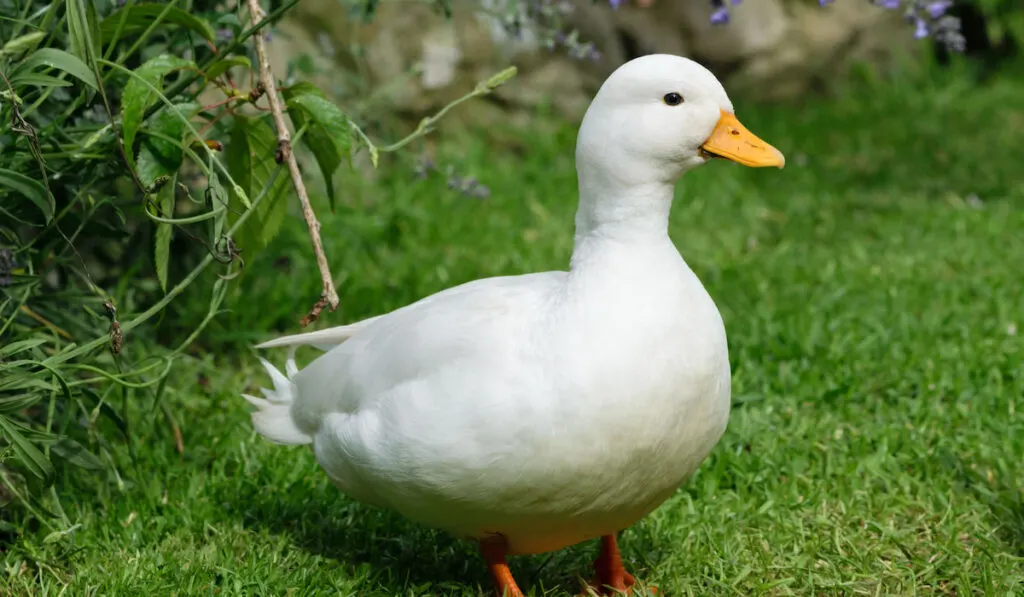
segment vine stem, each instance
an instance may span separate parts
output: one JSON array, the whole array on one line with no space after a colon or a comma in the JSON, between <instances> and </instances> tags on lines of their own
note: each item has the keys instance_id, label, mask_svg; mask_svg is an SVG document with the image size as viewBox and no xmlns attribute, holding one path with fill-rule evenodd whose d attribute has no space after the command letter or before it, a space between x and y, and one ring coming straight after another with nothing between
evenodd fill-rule
<instances>
[{"instance_id":1,"label":"vine stem","mask_svg":"<svg viewBox=\"0 0 1024 597\"><path fill-rule=\"evenodd\" d=\"M301 322L303 327L316 320L326 306L332 311L338 307L339 300L323 248L320 233L320 224L310 204L308 196L291 144L290 134L284 116L282 103L278 94L263 35L258 33L253 36L259 65L260 83L268 99L277 130L278 146L276 158L278 163L286 162L293 186L300 201L303 215L307 225L321 279L322 289L321 296ZM247 0L248 8L253 22L258 23L265 17L258 0Z\"/></svg>"}]
</instances>

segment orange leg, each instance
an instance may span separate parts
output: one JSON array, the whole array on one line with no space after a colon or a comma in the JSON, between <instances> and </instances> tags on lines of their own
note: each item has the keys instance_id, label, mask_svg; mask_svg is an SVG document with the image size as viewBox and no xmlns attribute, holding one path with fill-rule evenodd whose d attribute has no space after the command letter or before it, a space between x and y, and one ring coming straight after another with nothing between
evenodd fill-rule
<instances>
[{"instance_id":1,"label":"orange leg","mask_svg":"<svg viewBox=\"0 0 1024 597\"><path fill-rule=\"evenodd\" d=\"M629 593L631 588L636 582L634 577L625 570L615 535L606 535L601 537L601 547L598 558L594 561L595 571L595 577L591 580L589 588L601 595L612 595L616 593Z\"/></svg>"},{"instance_id":2,"label":"orange leg","mask_svg":"<svg viewBox=\"0 0 1024 597\"><path fill-rule=\"evenodd\" d=\"M504 538L498 535L480 541L480 549L491 574L496 592L499 597L525 597L517 585L512 575L506 560L507 546Z\"/></svg>"}]
</instances>

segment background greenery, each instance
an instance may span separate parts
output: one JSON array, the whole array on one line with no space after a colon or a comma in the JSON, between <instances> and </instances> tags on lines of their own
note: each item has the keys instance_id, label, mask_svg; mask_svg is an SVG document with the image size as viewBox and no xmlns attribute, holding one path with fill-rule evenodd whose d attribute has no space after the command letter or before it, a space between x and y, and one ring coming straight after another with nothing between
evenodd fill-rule
<instances>
[{"instance_id":1,"label":"background greenery","mask_svg":"<svg viewBox=\"0 0 1024 597\"><path fill-rule=\"evenodd\" d=\"M0 317L0 496L0 586L14 594L467 594L488 589L483 567L470 546L350 501L330 486L307 451L272 446L253 435L241 394L266 382L249 347L279 331L291 332L320 287L303 222L267 163L239 163L238 147L274 145L259 122L193 104L200 88L180 84L197 72L159 56L191 53L207 78L218 62L246 66L245 26L183 2L154 14L83 2L0 2L2 122L15 125L0 132ZM1017 150L1024 127L1024 83L1011 51L990 48L941 68L929 62L896 82L852 77L838 95L767 107L735 98L745 123L788 155L784 172L752 171L719 162L693 173L681 184L672 222L673 239L718 302L729 332L736 404L729 431L708 462L675 498L623 536L633 571L671 594L1019 594L1024 580L1024 502L1021 465L1024 437L1015 404L1024 397L1021 328L1024 322L1022 178ZM451 285L486 276L566 267L576 195L572 153L576 126L539 114L530 129L440 134L435 160L440 169L418 177L414 159L422 146L384 161L374 182L341 165L335 199L313 194L343 306L321 324L335 325L389 310ZM223 140L225 167L248 195L276 208L258 227L239 227L244 264L232 258L222 234L245 211L228 184L198 177L189 153L212 162L142 78L147 80L197 125L216 119L207 138ZM534 594L575 592L593 553L586 544L551 557L517 559L514 568ZM106 122L150 114L126 155ZM448 165L490 187L484 200L449 189ZM114 303L123 337L119 354L112 354L107 300ZM207 258L213 263L163 306L163 297ZM199 223L170 225L155 219L203 214L215 214ZM340 110L344 129L375 126ZM1020 13L1009 13L1001 29L1013 41ZM128 14L117 35L109 18ZM340 153L361 143L346 135ZM981 4L992 15L1004 4Z\"/></svg>"}]
</instances>

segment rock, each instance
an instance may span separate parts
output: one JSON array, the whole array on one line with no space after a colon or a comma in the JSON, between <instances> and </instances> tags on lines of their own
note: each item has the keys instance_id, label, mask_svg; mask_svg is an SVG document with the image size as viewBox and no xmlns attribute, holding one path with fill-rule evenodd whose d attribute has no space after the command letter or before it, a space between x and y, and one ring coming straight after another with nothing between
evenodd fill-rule
<instances>
[{"instance_id":1,"label":"rock","mask_svg":"<svg viewBox=\"0 0 1024 597\"><path fill-rule=\"evenodd\" d=\"M473 13L468 3L453 3L454 15L447 21L427 3L380 3L371 23L344 13L336 0L303 0L282 24L273 44L277 72L284 73L284 63L304 51L323 72L313 79L343 104L366 106L375 118L396 114L409 126L473 89L477 83L512 63L521 73L490 98L467 103L451 114L453 120L484 126L526 114L547 103L565 118L579 119L602 80L618 65L637 55L660 52L691 56L714 70L731 90L743 90L745 98L774 99L795 97L815 87L855 59L882 65L912 47L913 39L899 15L862 1L837 2L824 8L804 0L749 0L733 8L729 25L710 25L710 4L705 0L658 0L645 9L627 3L615 11L604 1L572 0L575 9L567 23L579 31L581 39L593 42L602 55L601 60L571 60L562 49L547 50L541 36L527 26L518 38L506 32L493 14L505 11L508 0L482 0L472 5L488 9Z\"/></svg>"},{"instance_id":2,"label":"rock","mask_svg":"<svg viewBox=\"0 0 1024 597\"><path fill-rule=\"evenodd\" d=\"M733 64L758 54L772 51L781 45L790 27L789 19L779 0L753 0L733 7L730 22L724 25L714 25L710 24L711 4L705 1L666 2L668 12L663 17L678 24L689 36L693 57L712 64Z\"/></svg>"}]
</instances>

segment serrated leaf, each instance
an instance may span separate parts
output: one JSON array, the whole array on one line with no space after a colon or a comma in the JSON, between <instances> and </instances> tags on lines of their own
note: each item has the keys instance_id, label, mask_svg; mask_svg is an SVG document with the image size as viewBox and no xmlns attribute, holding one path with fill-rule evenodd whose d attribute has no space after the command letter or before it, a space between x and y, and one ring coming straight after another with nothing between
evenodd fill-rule
<instances>
[{"instance_id":1,"label":"serrated leaf","mask_svg":"<svg viewBox=\"0 0 1024 597\"><path fill-rule=\"evenodd\" d=\"M266 196L236 234L234 239L247 258L251 258L270 242L278 231L287 211L286 190L289 186L287 171L275 162L277 139L270 127L264 120L237 115L235 119L228 145L225 150L227 166L232 178L253 201L260 195L276 171L280 169ZM230 198L229 221L233 224L246 209L237 193L232 190Z\"/></svg>"},{"instance_id":2,"label":"serrated leaf","mask_svg":"<svg viewBox=\"0 0 1024 597\"><path fill-rule=\"evenodd\" d=\"M16 197L20 197L31 202L42 212L47 224L53 219L55 207L54 201L42 183L21 173L11 170L0 168L0 189L5 187L14 191Z\"/></svg>"},{"instance_id":3,"label":"serrated leaf","mask_svg":"<svg viewBox=\"0 0 1024 597\"><path fill-rule=\"evenodd\" d=\"M241 66L251 69L251 62L246 56L230 56L229 57L219 60L210 66L206 71L205 75L207 80L212 80L219 76L232 67Z\"/></svg>"},{"instance_id":4,"label":"serrated leaf","mask_svg":"<svg viewBox=\"0 0 1024 597\"><path fill-rule=\"evenodd\" d=\"M210 42L214 41L215 33L210 25L205 21L177 7L159 3L146 3L127 6L112 13L101 22L99 27L101 43L107 44L114 40L119 28L121 36L134 35L146 31L151 25L159 20L159 25L177 25L194 31Z\"/></svg>"},{"instance_id":5,"label":"serrated leaf","mask_svg":"<svg viewBox=\"0 0 1024 597\"><path fill-rule=\"evenodd\" d=\"M25 438L18 425L3 415L0 415L0 433L8 442L27 470L40 479L47 485L52 481L55 471L51 463L39 449Z\"/></svg>"},{"instance_id":6,"label":"serrated leaf","mask_svg":"<svg viewBox=\"0 0 1024 597\"><path fill-rule=\"evenodd\" d=\"M166 223L158 223L155 236L154 260L157 277L162 291L166 292L167 282L167 274L170 252L170 244L173 233L173 225ZM171 180L164 184L158 193L158 204L160 208L162 217L169 218L173 217L175 198L175 176L172 176Z\"/></svg>"},{"instance_id":7,"label":"serrated leaf","mask_svg":"<svg viewBox=\"0 0 1024 597\"><path fill-rule=\"evenodd\" d=\"M175 174L183 163L182 141L187 128L184 120L190 117L198 108L197 104L189 102L163 108L154 114L149 120L144 130L148 133L159 133L159 135L148 134L141 142L137 161L137 173L141 182L148 187L152 185L158 177ZM167 140L167 138L174 139L177 143Z\"/></svg>"},{"instance_id":8,"label":"serrated leaf","mask_svg":"<svg viewBox=\"0 0 1024 597\"><path fill-rule=\"evenodd\" d=\"M76 466L89 470L101 470L105 467L101 461L78 442L70 438L64 437L51 447L51 451L59 457Z\"/></svg>"},{"instance_id":9,"label":"serrated leaf","mask_svg":"<svg viewBox=\"0 0 1024 597\"><path fill-rule=\"evenodd\" d=\"M96 57L100 55L100 38L97 13L93 0L65 0L67 26L71 51L86 65L93 65Z\"/></svg>"},{"instance_id":10,"label":"serrated leaf","mask_svg":"<svg viewBox=\"0 0 1024 597\"><path fill-rule=\"evenodd\" d=\"M306 131L301 142L312 151L324 177L331 211L335 211L336 204L333 177L341 162L342 157L350 156L350 145L351 133L348 119L338 106L329 100L322 91L311 84L303 82L292 86L283 92L288 106L289 114L297 130L306 125Z\"/></svg>"},{"instance_id":11,"label":"serrated leaf","mask_svg":"<svg viewBox=\"0 0 1024 597\"><path fill-rule=\"evenodd\" d=\"M55 48L42 48L34 53L19 65L15 72L15 76L22 72L28 73L40 66L46 66L63 71L76 78L94 90L98 90L95 74L85 63L73 55Z\"/></svg>"},{"instance_id":12,"label":"serrated leaf","mask_svg":"<svg viewBox=\"0 0 1024 597\"><path fill-rule=\"evenodd\" d=\"M137 68L126 84L122 98L122 133L126 153L129 161L134 165L133 144L144 114L149 107L159 98L150 86L158 90L162 90L164 77L174 71L195 66L193 62L167 54L161 54L149 60Z\"/></svg>"}]
</instances>

